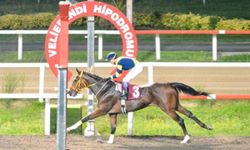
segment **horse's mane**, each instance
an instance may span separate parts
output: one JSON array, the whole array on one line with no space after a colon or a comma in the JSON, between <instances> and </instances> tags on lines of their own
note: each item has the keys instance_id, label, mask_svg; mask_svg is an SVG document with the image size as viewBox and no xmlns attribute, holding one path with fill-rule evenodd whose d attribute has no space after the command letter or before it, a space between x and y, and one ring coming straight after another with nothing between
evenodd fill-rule
<instances>
[{"instance_id":1,"label":"horse's mane","mask_svg":"<svg viewBox=\"0 0 250 150\"><path fill-rule=\"evenodd\" d=\"M93 78L97 80L101 80L103 78L99 76L91 73L87 72L84 71L84 73Z\"/></svg>"},{"instance_id":2,"label":"horse's mane","mask_svg":"<svg viewBox=\"0 0 250 150\"><path fill-rule=\"evenodd\" d=\"M106 85L105 86L99 94L102 94L103 95L109 91L111 87L112 88L114 85L115 87L115 83L110 80L108 82L104 81L106 83L107 83L109 84L105 84ZM92 78L93 78L98 81L100 81L102 78L103 80L103 78L95 74L89 73L90 72L85 72L83 73L87 75ZM104 84L103 81L101 84ZM114 89L113 91L115 91Z\"/></svg>"}]
</instances>

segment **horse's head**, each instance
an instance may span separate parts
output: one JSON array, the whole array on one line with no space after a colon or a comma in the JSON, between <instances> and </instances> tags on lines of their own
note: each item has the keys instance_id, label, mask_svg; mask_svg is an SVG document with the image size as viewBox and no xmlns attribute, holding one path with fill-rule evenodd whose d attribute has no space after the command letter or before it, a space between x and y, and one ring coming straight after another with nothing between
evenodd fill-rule
<instances>
[{"instance_id":1,"label":"horse's head","mask_svg":"<svg viewBox=\"0 0 250 150\"><path fill-rule=\"evenodd\" d=\"M95 75L84 71L79 71L81 70L76 69L77 73L77 75L74 79L72 84L68 92L69 95L72 96L76 96L78 93L79 92L84 88L89 87L94 84L101 79L101 78Z\"/></svg>"},{"instance_id":2,"label":"horse's head","mask_svg":"<svg viewBox=\"0 0 250 150\"><path fill-rule=\"evenodd\" d=\"M88 82L84 77L84 71L79 71L81 70L76 69L77 73L77 75L74 79L70 88L68 92L70 96L76 96L78 92L82 91L80 90L88 86L89 83Z\"/></svg>"}]
</instances>

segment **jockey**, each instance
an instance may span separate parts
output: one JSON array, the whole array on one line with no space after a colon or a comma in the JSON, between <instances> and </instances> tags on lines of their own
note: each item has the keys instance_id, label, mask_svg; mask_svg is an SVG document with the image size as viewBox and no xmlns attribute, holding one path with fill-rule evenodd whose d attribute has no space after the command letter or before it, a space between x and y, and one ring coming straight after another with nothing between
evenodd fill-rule
<instances>
[{"instance_id":1,"label":"jockey","mask_svg":"<svg viewBox=\"0 0 250 150\"><path fill-rule=\"evenodd\" d=\"M115 79L119 77L120 77L124 70L129 71L127 75L122 79L122 84L123 88L121 99L123 100L127 100L128 88L129 81L138 75L143 70L143 66L134 58L122 56L121 57L117 57L117 55L115 52L111 52L106 56L106 60L110 62L111 64L116 65L116 72L109 77L108 79L114 80Z\"/></svg>"}]
</instances>

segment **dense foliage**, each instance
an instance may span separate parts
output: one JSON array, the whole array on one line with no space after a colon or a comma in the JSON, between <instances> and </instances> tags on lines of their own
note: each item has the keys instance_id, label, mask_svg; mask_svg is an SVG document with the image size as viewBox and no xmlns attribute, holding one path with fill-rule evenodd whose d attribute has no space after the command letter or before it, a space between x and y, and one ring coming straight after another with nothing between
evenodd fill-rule
<instances>
[{"instance_id":1,"label":"dense foliage","mask_svg":"<svg viewBox=\"0 0 250 150\"><path fill-rule=\"evenodd\" d=\"M186 14L166 13L160 14L154 13L150 14L140 13L134 13L134 25L136 29L155 29L178 30L210 30L215 29L238 30L250 30L250 20L238 19L226 19L221 17L211 16L204 16L197 14L190 13ZM18 15L11 15L11 14L0 16L0 30L7 29L44 29L48 28L54 18L55 18L56 14L50 13L36 13L38 14ZM114 29L114 26L105 20L97 17L96 22L97 28L102 29ZM70 26L76 27L80 27L86 25L86 18L82 18L84 19L79 19Z\"/></svg>"},{"instance_id":2,"label":"dense foliage","mask_svg":"<svg viewBox=\"0 0 250 150\"><path fill-rule=\"evenodd\" d=\"M133 24L136 29L156 29L187 30L193 29L198 30L224 29L229 30L249 30L250 26L250 16L248 12L250 11L250 0L244 0L239 1L229 0L217 0L209 1L193 0L189 1L177 0L156 0L152 1L144 0L133 0ZM0 7L0 29L47 29L49 25L57 13L59 0L2 0ZM107 21L96 16L96 29L114 29L114 26ZM125 13L126 0L98 0L113 5ZM77 20L71 27L76 28L86 26L86 18ZM78 0L76 1L80 2L83 0Z\"/></svg>"}]
</instances>

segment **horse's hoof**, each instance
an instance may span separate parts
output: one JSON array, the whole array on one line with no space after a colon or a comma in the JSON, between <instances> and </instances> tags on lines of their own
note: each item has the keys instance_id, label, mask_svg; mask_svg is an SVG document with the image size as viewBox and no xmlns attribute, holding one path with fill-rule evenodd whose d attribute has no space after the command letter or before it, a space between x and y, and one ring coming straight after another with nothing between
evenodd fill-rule
<instances>
[{"instance_id":1,"label":"horse's hoof","mask_svg":"<svg viewBox=\"0 0 250 150\"><path fill-rule=\"evenodd\" d=\"M184 144L190 142L190 136L188 135L187 134L181 142L181 144Z\"/></svg>"},{"instance_id":2,"label":"horse's hoof","mask_svg":"<svg viewBox=\"0 0 250 150\"><path fill-rule=\"evenodd\" d=\"M108 144L113 144L115 142L111 141L107 141Z\"/></svg>"},{"instance_id":3,"label":"horse's hoof","mask_svg":"<svg viewBox=\"0 0 250 150\"><path fill-rule=\"evenodd\" d=\"M108 141L106 142L109 144L113 144L114 142L114 134L111 134Z\"/></svg>"},{"instance_id":4,"label":"horse's hoof","mask_svg":"<svg viewBox=\"0 0 250 150\"><path fill-rule=\"evenodd\" d=\"M105 143L105 141L101 139L97 139L96 142L101 143Z\"/></svg>"}]
</instances>

